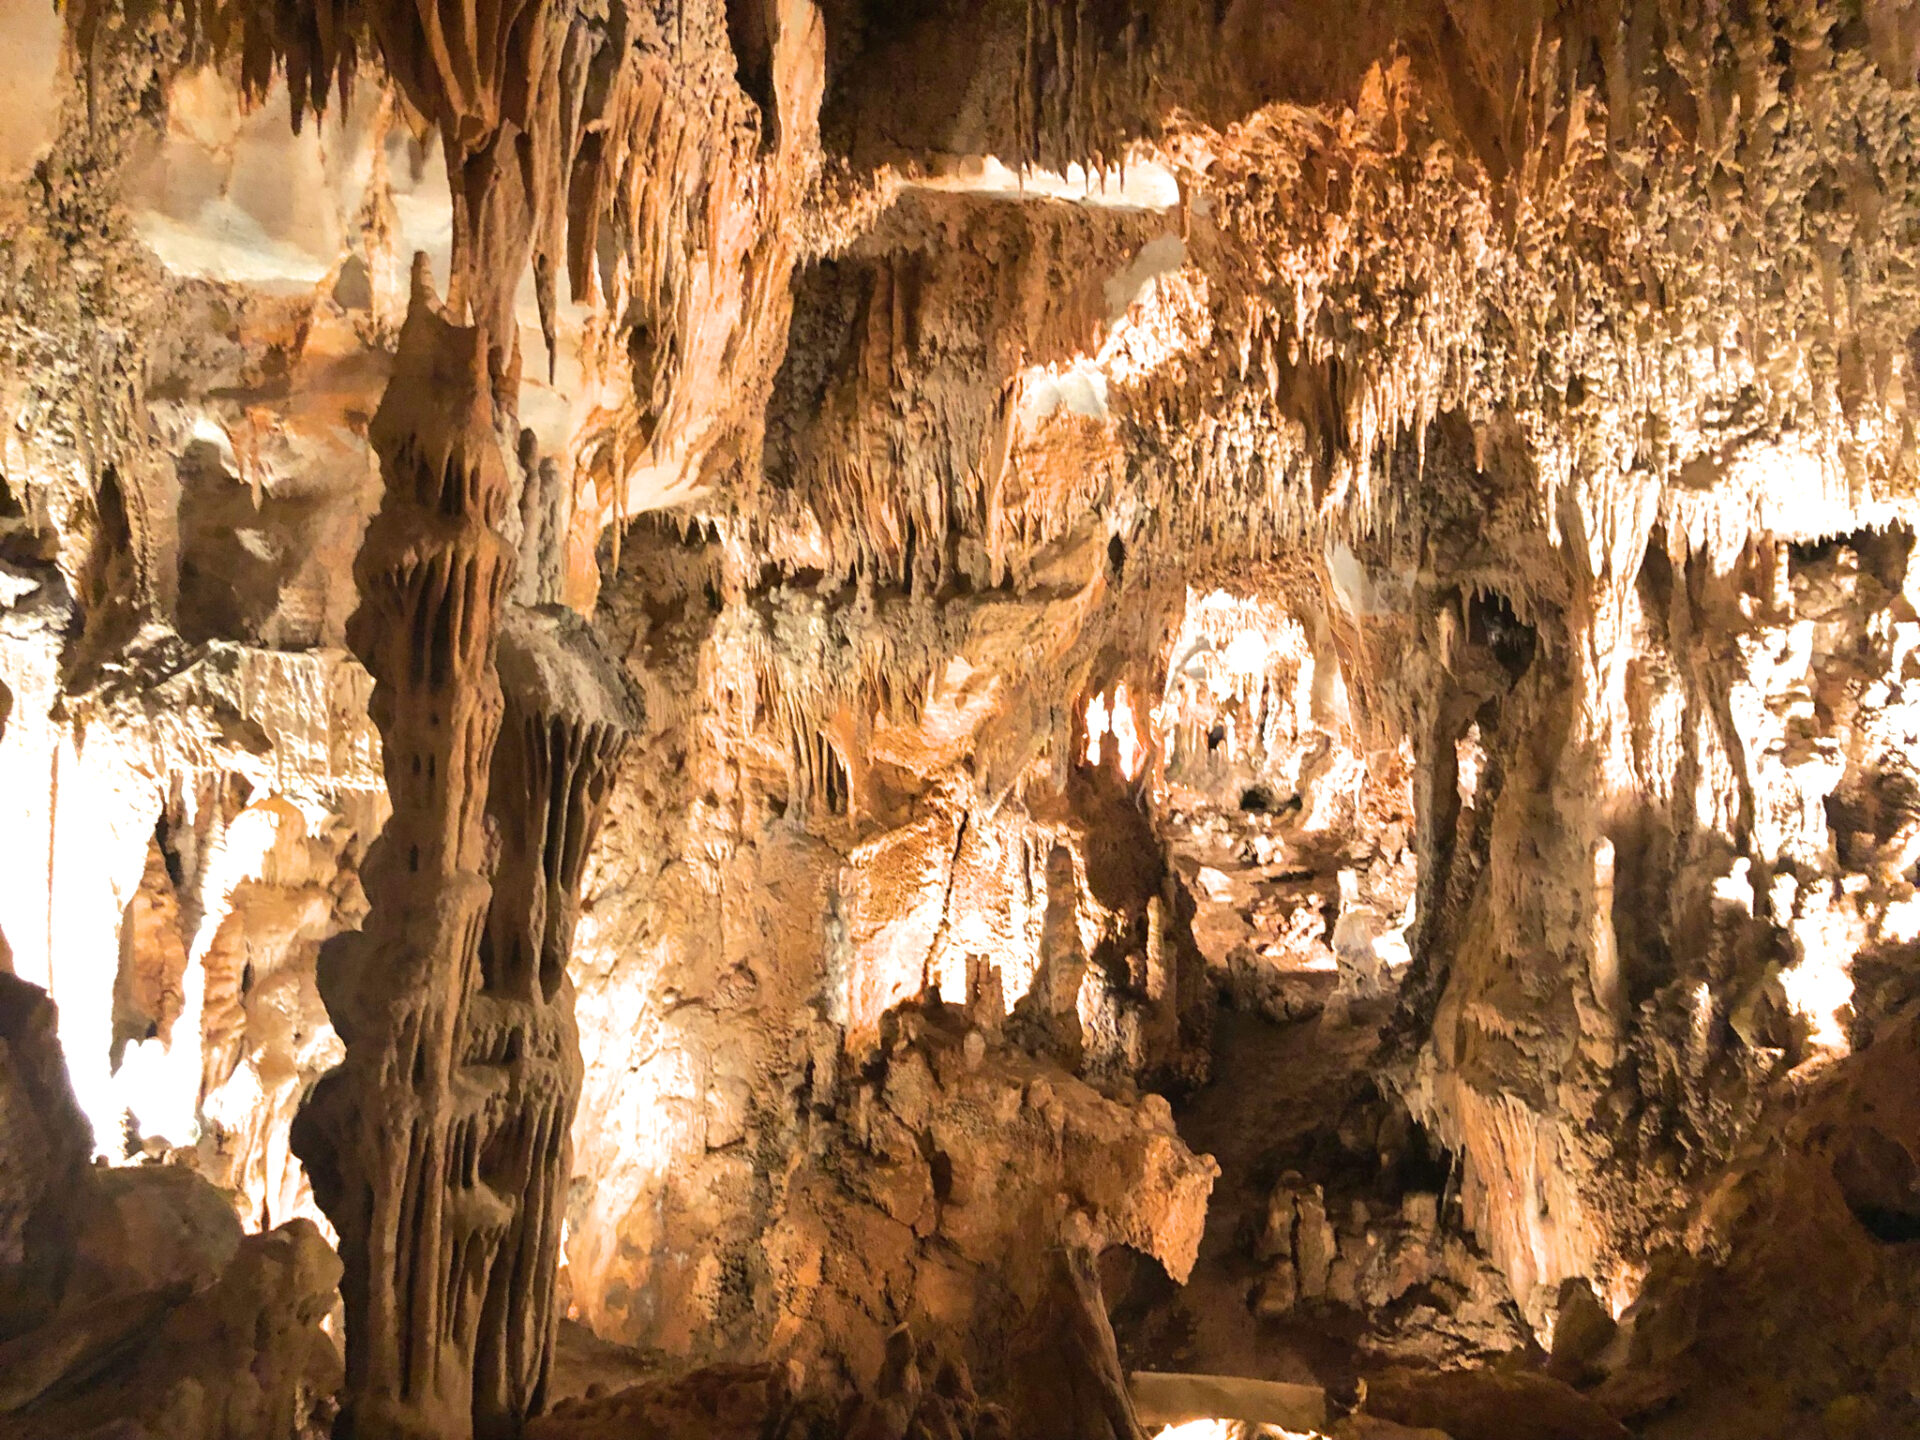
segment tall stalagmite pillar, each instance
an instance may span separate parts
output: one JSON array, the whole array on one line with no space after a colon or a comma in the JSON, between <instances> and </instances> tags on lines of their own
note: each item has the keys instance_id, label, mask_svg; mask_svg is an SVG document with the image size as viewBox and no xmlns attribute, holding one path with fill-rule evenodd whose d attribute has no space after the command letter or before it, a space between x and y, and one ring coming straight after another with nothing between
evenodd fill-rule
<instances>
[{"instance_id":1,"label":"tall stalagmite pillar","mask_svg":"<svg viewBox=\"0 0 1920 1440\"><path fill-rule=\"evenodd\" d=\"M320 989L346 1047L345 1061L322 1079L295 1124L294 1144L341 1239L348 1357L342 1433L358 1440L460 1440L511 1436L543 1399L553 1340L553 1269L581 1067L564 967L581 865L631 713L608 667L520 658L528 689L507 703L495 665L515 560L498 526L512 496L492 419L485 337L442 316L418 273L392 379L371 429L387 488L354 567L361 598L348 639L377 682L371 700L394 814L362 869L370 910L363 930L333 940L321 954ZM539 655L587 641L549 616L521 649ZM504 711L514 738L497 756ZM577 671L603 683L565 683Z\"/></svg>"}]
</instances>

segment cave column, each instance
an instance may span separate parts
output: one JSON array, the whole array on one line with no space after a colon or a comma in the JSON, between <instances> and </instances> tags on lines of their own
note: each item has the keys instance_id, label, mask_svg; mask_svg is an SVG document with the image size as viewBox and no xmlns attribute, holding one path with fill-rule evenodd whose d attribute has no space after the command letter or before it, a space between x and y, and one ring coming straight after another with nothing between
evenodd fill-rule
<instances>
[{"instance_id":1,"label":"cave column","mask_svg":"<svg viewBox=\"0 0 1920 1440\"><path fill-rule=\"evenodd\" d=\"M371 432L388 488L355 565L362 600L348 637L375 680L372 703L394 815L362 868L370 909L364 929L332 940L320 957L320 989L347 1049L344 1063L323 1077L295 1124L294 1144L341 1239L348 1356L342 1435L357 1440L510 1440L544 1404L552 1360L561 1209L571 1169L569 1136L583 1077L567 974L583 871L636 713L629 689L578 617L556 607L508 609L515 558L499 528L511 491L495 432L485 332L452 324L436 309L419 274L394 373Z\"/></svg>"},{"instance_id":2,"label":"cave column","mask_svg":"<svg viewBox=\"0 0 1920 1440\"><path fill-rule=\"evenodd\" d=\"M514 558L497 528L508 500L508 482L493 430L484 338L438 314L419 271L393 375L371 431L387 490L354 566L362 602L349 627L350 644L376 680L371 703L394 813L362 871L371 909L362 932L338 937L321 954L320 989L347 1049L345 1061L322 1079L296 1122L293 1145L312 1175L316 1198L340 1232L348 1369L341 1432L350 1437L465 1437L471 1433L472 1365L487 1260L511 1224L515 1200L479 1181L481 1131L500 1098L463 1063L462 1042L491 896L485 802L503 702L493 660Z\"/></svg>"}]
</instances>

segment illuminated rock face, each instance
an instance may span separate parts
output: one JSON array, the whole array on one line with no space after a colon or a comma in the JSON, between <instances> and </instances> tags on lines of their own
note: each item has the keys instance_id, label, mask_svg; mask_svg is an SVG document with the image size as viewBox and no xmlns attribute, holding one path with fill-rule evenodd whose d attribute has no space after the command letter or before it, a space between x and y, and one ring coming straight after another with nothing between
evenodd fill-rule
<instances>
[{"instance_id":1,"label":"illuminated rock face","mask_svg":"<svg viewBox=\"0 0 1920 1440\"><path fill-rule=\"evenodd\" d=\"M345 1427L354 1434L509 1435L568 1384L554 1315L697 1370L542 1424L660 1423L721 1401L750 1433L779 1406L884 1432L1059 1425L1126 1433L1117 1361L1248 1368L1326 1306L1369 1334L1450 1286L1418 1364L1551 1339L1556 1369L1493 1395L1520 1407L1577 1382L1580 1424L1913 1430L1913 1004L1920 991L1915 392L1920 32L1895 4L1358 5L1333 28L1299 6L1172 1L891 7L841 1L88 4L8 7L0 145L0 778L0 962L54 1001L0 1072L0 1139L57 1158L4 1171L0 1261L25 1265L49 1196L107 1186L113 1215L191 1219L214 1298L147 1294L170 1337L114 1383L187 1395L214 1373L190 1348L278 1377L220 1412L326 1424L325 1239L344 1261ZM48 1365L117 1295L41 1283L100 1238L57 1234L0 1332ZM98 1155L169 1179L77 1178L88 1142L42 1073L52 1026ZM1377 1387L1380 1415L1446 1427L1472 1405L1405 1377ZM1796 1254L1831 1347L1790 1344ZM1084 1251L1105 1250L1118 1342L1089 1301ZM1073 1344L1073 1402L1052 1408L1040 1375ZM219 1223L186 1168L229 1192L248 1239ZM413 302L416 251L450 299L439 317ZM1200 1312L1154 1330L1176 1280ZM64 1370L0 1421L68 1394Z\"/></svg>"}]
</instances>

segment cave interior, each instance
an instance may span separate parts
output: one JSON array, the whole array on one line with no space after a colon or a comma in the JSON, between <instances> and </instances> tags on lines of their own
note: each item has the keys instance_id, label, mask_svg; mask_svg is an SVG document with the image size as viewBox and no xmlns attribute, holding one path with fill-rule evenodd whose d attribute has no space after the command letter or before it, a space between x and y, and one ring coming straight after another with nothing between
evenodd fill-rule
<instances>
[{"instance_id":1,"label":"cave interior","mask_svg":"<svg viewBox=\"0 0 1920 1440\"><path fill-rule=\"evenodd\" d=\"M0 1066L0 1438L34 1440L1894 1440L1920 1433L1920 13L1912 0L1183 0L1179 0L0 0Z\"/></svg>"}]
</instances>

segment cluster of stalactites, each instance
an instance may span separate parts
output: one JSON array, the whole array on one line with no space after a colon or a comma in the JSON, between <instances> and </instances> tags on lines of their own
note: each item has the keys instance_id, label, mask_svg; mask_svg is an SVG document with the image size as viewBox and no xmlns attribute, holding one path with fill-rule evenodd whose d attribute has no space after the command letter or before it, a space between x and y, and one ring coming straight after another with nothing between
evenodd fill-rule
<instances>
[{"instance_id":1,"label":"cluster of stalactites","mask_svg":"<svg viewBox=\"0 0 1920 1440\"><path fill-rule=\"evenodd\" d=\"M680 63L691 32L724 57L724 27L698 3L676 18L630 15L627 5L581 6L567 0L429 0L417 5L355 0L189 0L189 53L202 60L238 63L244 93L257 102L284 74L296 129L309 111L322 116L336 94L343 104L359 71L373 61L443 144L451 183L453 262L447 301L455 317L471 316L489 336L495 388L510 411L519 362L514 296L530 261L551 370L557 361L558 283L563 272L576 302L597 295L615 315L637 305L647 353L633 355L637 391L657 409L669 390L665 369L690 291L689 268L707 251L721 212L747 188L757 132L746 96L714 87L701 66ZM90 0L72 8L75 39L83 54L92 50L113 0Z\"/></svg>"},{"instance_id":2,"label":"cluster of stalactites","mask_svg":"<svg viewBox=\"0 0 1920 1440\"><path fill-rule=\"evenodd\" d=\"M1832 10L1794 4L1742 19L1626 4L1590 52L1584 30L1545 39L1507 173L1463 185L1457 152L1407 81L1381 87L1366 130L1291 144L1305 200L1323 191L1342 224L1319 212L1283 218L1273 203L1296 187L1273 183L1275 152L1228 181L1217 215L1271 254L1276 234L1290 234L1275 309L1301 358L1351 377L1346 427L1363 486L1370 457L1401 429L1419 444L1436 412L1455 409L1482 429L1504 410L1518 419L1548 497L1594 473L1638 474L1695 489L1727 479L1726 455L1782 437L1852 488L1904 488L1917 476L1910 348L1920 309L1903 257L1920 231L1920 187L1906 159L1920 130L1912 68L1876 70L1872 57L1912 45L1886 34L1863 46L1837 32ZM1589 52L1604 56L1596 73L1581 66Z\"/></svg>"},{"instance_id":3,"label":"cluster of stalactites","mask_svg":"<svg viewBox=\"0 0 1920 1440\"><path fill-rule=\"evenodd\" d=\"M445 145L454 209L454 268L448 296L457 315L469 306L510 353L512 300L531 245L550 262L559 260L567 192L575 183L597 184L597 176L575 174L588 110L589 76L596 51L616 40L562 0L465 0L461 3L383 4L362 0L194 0L185 7L192 52L207 60L237 60L244 93L258 101L284 72L296 129L309 111L323 115L334 93L344 101L365 58L373 58ZM76 6L76 35L83 50L91 47L105 4ZM496 374L511 367L511 353L495 363Z\"/></svg>"},{"instance_id":4,"label":"cluster of stalactites","mask_svg":"<svg viewBox=\"0 0 1920 1440\"><path fill-rule=\"evenodd\" d=\"M1188 251L1214 292L1199 363L1117 388L1113 405L1130 448L1170 463L1135 467L1155 526L1172 550L1246 554L1343 530L1368 535L1420 524L1401 477L1421 482L1434 424L1451 415L1480 435L1513 426L1555 543L1564 495L1614 530L1651 487L1679 506L1714 487L1734 493L1724 514L1673 515L1691 531L1736 525L1732 513L1770 506L1768 464L1742 464L1743 452L1787 451L1773 479L1859 498L1907 493L1920 479L1920 441L1913 418L1920 298L1904 259L1920 235L1920 179L1907 159L1920 135L1920 23L1901 6L1845 8L1803 0L1758 7L1623 0L1551 11L1498 3L1450 7L1447 43L1388 45L1405 20L1363 5L1347 41L1325 40L1330 71L1356 77L1351 95L1289 94L1287 17L1246 26L1109 0L1026 7L1012 103L1013 153L1028 163L1094 166L1155 129L1192 205Z\"/></svg>"},{"instance_id":5,"label":"cluster of stalactites","mask_svg":"<svg viewBox=\"0 0 1920 1440\"><path fill-rule=\"evenodd\" d=\"M536 863L502 866L496 890L509 878L525 886L524 915L509 915L496 903L482 950L483 981L488 989L518 999L552 1001L565 973L577 911L577 889L627 734L616 726L523 708L509 700L507 719L494 765L526 792L510 802L519 833L508 832L502 842Z\"/></svg>"}]
</instances>

